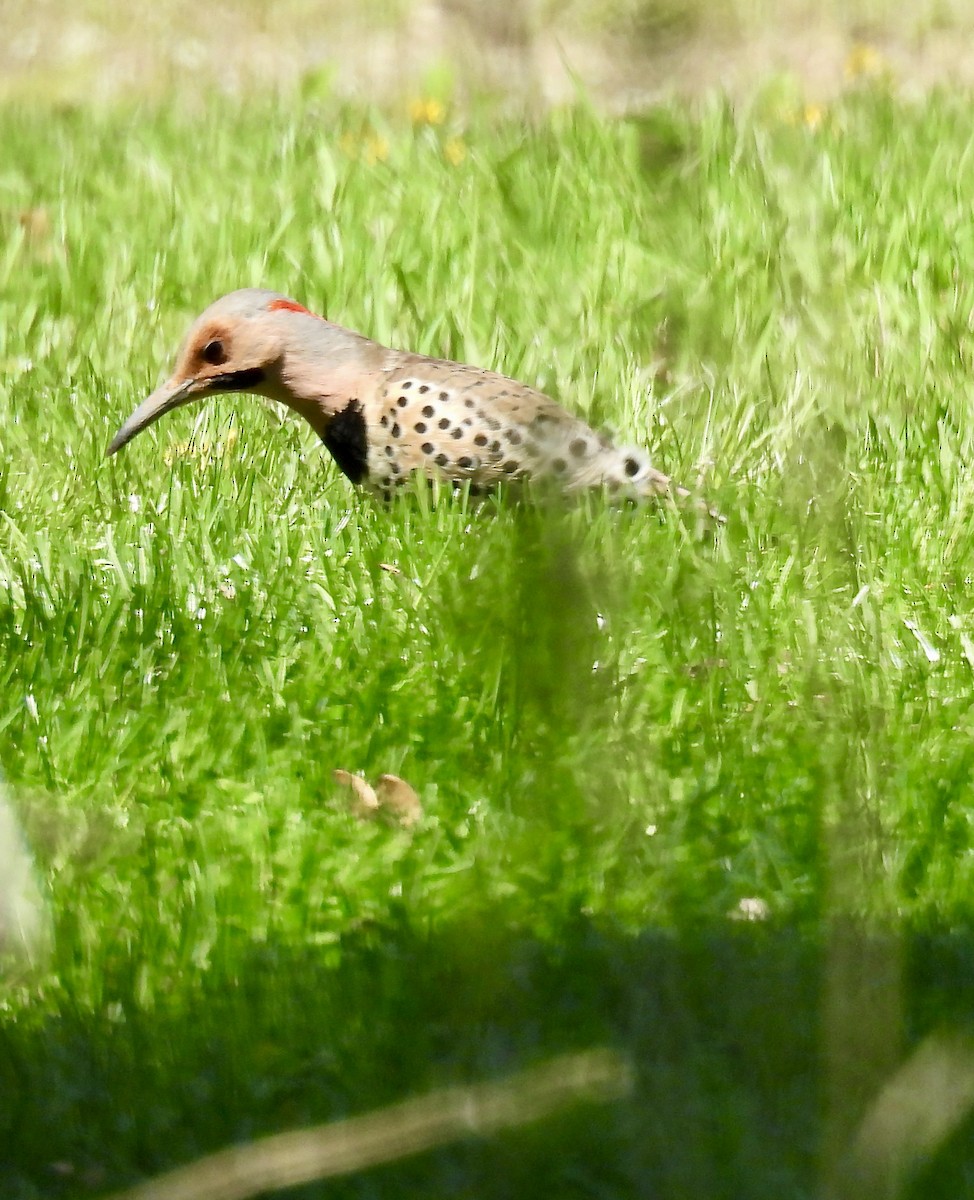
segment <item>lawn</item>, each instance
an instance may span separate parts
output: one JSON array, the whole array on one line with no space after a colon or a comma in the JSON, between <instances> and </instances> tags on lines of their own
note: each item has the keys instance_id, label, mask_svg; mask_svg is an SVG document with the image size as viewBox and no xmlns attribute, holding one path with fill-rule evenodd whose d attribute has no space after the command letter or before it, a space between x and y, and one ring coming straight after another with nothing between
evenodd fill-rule
<instances>
[{"instance_id":1,"label":"lawn","mask_svg":"<svg viewBox=\"0 0 974 1200\"><path fill-rule=\"evenodd\" d=\"M341 103L314 79L293 96L191 106L2 107L0 115L0 761L51 907L51 956L0 981L0 1177L8 1200L96 1196L240 1140L360 1112L442 1085L499 1077L567 1050L612 1045L634 1065L634 1094L486 1141L469 1141L332 1184L328 1196L784 1197L817 1194L824 1145L852 1126L884 1072L930 1032L974 1019L974 600L974 410L971 403L974 152L969 96L943 93L908 103L883 85L856 87L825 113L770 85L737 109L716 100L608 120L580 104L525 124L488 107L367 110ZM673 505L612 507L599 495L565 504L414 491L388 507L352 490L306 427L253 398L228 397L174 413L110 461L103 452L119 423L162 376L190 320L217 295L245 284L272 287L385 343L501 369L653 452L656 464L705 496L726 518L717 526ZM357 819L333 769L403 776L421 795L425 816L412 830ZM915 1195L974 1195L970 1120L914 1180Z\"/></svg>"}]
</instances>

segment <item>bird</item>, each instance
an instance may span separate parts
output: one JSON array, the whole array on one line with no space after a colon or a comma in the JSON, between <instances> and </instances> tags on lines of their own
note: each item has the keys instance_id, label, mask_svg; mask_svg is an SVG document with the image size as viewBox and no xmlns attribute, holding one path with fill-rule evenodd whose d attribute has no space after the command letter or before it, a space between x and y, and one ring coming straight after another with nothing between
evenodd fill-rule
<instances>
[{"instance_id":1,"label":"bird","mask_svg":"<svg viewBox=\"0 0 974 1200\"><path fill-rule=\"evenodd\" d=\"M482 492L500 483L551 482L567 494L597 488L633 498L689 494L654 467L643 449L619 447L540 391L491 370L392 349L322 317L277 291L246 287L216 299L194 322L182 344L170 379L150 394L121 425L106 451L111 456L167 412L218 393L253 393L285 404L309 423L348 480L388 499L415 473Z\"/></svg>"}]
</instances>

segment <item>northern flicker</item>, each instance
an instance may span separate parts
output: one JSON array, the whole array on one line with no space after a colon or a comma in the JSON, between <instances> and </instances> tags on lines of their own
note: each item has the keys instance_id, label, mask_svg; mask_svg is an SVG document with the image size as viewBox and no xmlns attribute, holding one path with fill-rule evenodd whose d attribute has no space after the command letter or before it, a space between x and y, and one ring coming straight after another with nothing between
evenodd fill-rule
<instances>
[{"instance_id":1,"label":"northern flicker","mask_svg":"<svg viewBox=\"0 0 974 1200\"><path fill-rule=\"evenodd\" d=\"M194 323L179 353L171 379L151 394L123 424L107 449L110 456L168 411L218 392L251 392L286 404L312 425L346 477L387 497L414 472L483 490L501 481L552 480L567 492L596 487L635 497L670 493L670 479L654 468L643 450L618 448L541 392L492 371L390 349L314 314L295 301L272 291L244 288L216 300Z\"/></svg>"}]
</instances>

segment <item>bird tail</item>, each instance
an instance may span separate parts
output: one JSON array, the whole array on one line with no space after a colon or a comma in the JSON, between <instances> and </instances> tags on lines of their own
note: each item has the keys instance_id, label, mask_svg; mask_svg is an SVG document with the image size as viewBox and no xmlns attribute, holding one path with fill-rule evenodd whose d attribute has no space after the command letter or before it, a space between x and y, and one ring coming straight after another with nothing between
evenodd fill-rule
<instances>
[{"instance_id":1,"label":"bird tail","mask_svg":"<svg viewBox=\"0 0 974 1200\"><path fill-rule=\"evenodd\" d=\"M682 505L688 503L704 514L720 520L719 514L706 503L694 497L689 490L674 483L671 478L654 467L647 452L641 448L616 446L605 434L597 433L578 420L557 425L542 445L536 465L541 475L560 480L565 491L575 493L601 489L611 497L634 499L672 499Z\"/></svg>"},{"instance_id":2,"label":"bird tail","mask_svg":"<svg viewBox=\"0 0 974 1200\"><path fill-rule=\"evenodd\" d=\"M670 498L682 505L697 509L701 515L710 517L723 524L721 514L704 499L674 482L672 478L654 467L647 453L639 447L609 447L604 448L598 466L598 478L589 480L588 485L603 486L612 493L639 499L660 499Z\"/></svg>"}]
</instances>

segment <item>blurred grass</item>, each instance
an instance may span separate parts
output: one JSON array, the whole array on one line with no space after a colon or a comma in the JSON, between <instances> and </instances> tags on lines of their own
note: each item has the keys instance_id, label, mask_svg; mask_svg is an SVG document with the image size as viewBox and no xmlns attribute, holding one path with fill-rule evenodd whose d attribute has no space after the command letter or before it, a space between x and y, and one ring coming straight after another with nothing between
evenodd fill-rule
<instances>
[{"instance_id":1,"label":"blurred grass","mask_svg":"<svg viewBox=\"0 0 974 1200\"><path fill-rule=\"evenodd\" d=\"M296 82L312 72L343 94L367 101L399 101L435 85L473 105L485 91L505 98L513 109L532 110L573 101L580 84L612 109L631 109L670 95L697 95L717 89L750 99L769 74L794 75L817 99L832 97L846 84L846 56L878 49L898 77L922 91L955 80L972 83L966 40L974 27L974 10L968 0L923 0L907 7L887 0L720 0L513 0L500 6L471 0L335 0L325 5L306 0L214 2L202 8L182 0L112 5L96 0L67 5L61 0L1 0L0 15L8 35L0 41L0 98L94 105L136 95L163 99L179 93L184 103L204 105L213 90L241 97L255 87L290 92Z\"/></svg>"},{"instance_id":2,"label":"blurred grass","mask_svg":"<svg viewBox=\"0 0 974 1200\"><path fill-rule=\"evenodd\" d=\"M362 1110L438 1083L482 1077L566 1049L612 1041L634 1057L641 1080L632 1103L350 1181L347 1194L808 1195L815 1187L819 1133L819 985L831 918L902 935L905 1039L970 1014L972 543L970 360L972 156L968 98L939 93L912 105L870 82L816 117L774 87L737 112L719 100L611 122L580 106L525 125L482 110L412 123L405 111L343 105L313 80L300 98L174 107L2 108L0 291L0 757L51 895L56 943L46 970L2 984L0 1150L12 1197L84 1196L258 1133ZM414 494L388 509L352 492L305 429L244 398L177 413L116 460L102 458L113 428L161 374L189 318L219 293L248 283L275 287L387 343L502 368L651 449L661 467L702 487L729 519L715 537L672 510L607 509L596 498L563 508ZM427 817L412 834L356 822L330 780L333 768L402 774L421 792ZM963 1195L973 1168L963 1130L922 1179L923 1194ZM755 928L731 920L756 899L770 916Z\"/></svg>"}]
</instances>

